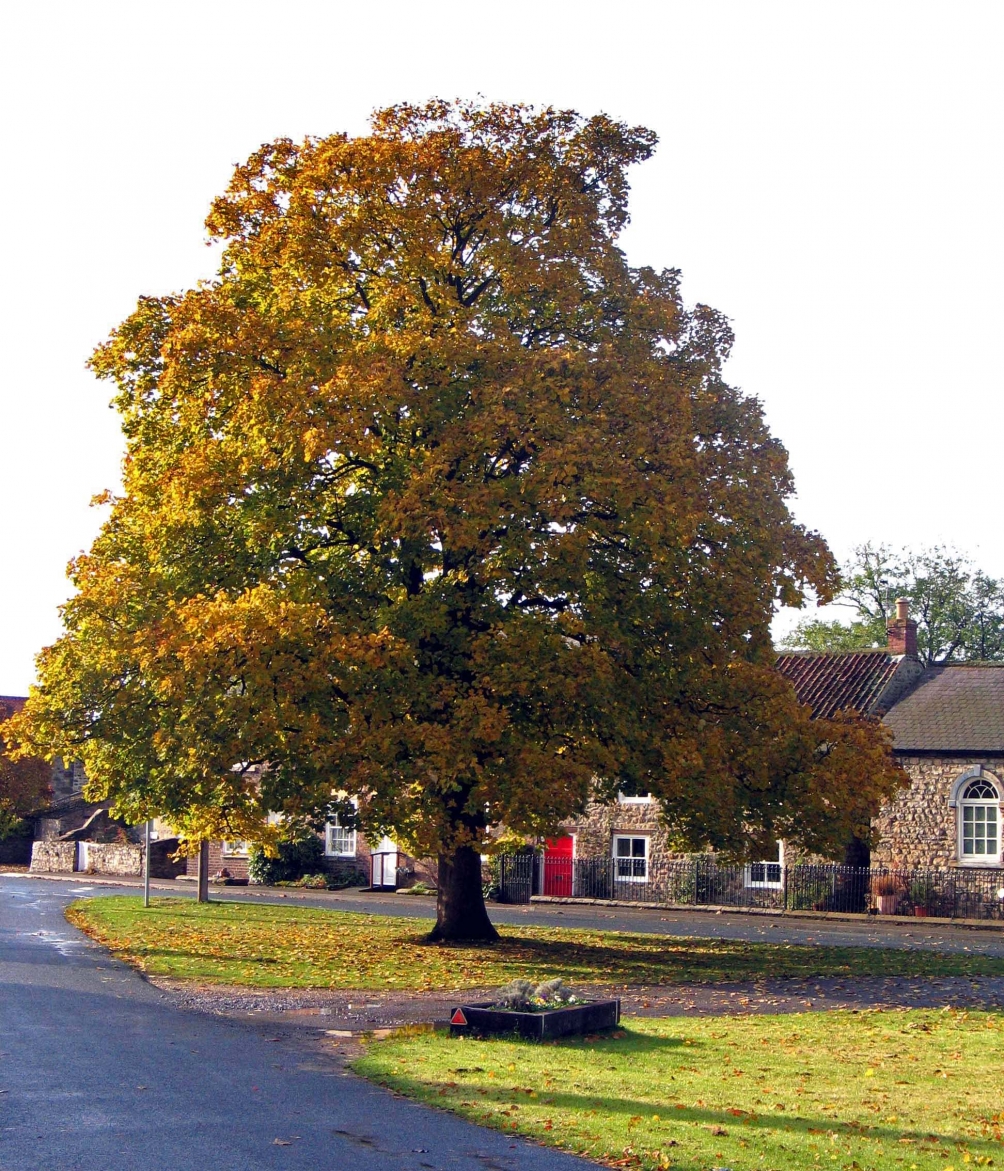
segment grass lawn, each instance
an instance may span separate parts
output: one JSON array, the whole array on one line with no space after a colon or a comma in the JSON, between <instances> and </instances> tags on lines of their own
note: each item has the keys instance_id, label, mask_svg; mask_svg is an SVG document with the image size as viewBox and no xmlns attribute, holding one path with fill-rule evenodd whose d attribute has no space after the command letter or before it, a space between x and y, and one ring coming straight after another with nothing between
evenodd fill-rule
<instances>
[{"instance_id":1,"label":"grass lawn","mask_svg":"<svg viewBox=\"0 0 1004 1171\"><path fill-rule=\"evenodd\" d=\"M851 1171L956 1170L1004 1164L1004 1018L997 1014L921 1010L720 1018L631 1019L614 1035L542 1045L516 1041L457 1039L430 1033L371 1041L355 1070L400 1092L454 1111L480 1124L515 1132L618 1167L795 1171L819 1166Z\"/></svg>"},{"instance_id":2,"label":"grass lawn","mask_svg":"<svg viewBox=\"0 0 1004 1171\"><path fill-rule=\"evenodd\" d=\"M122 958L152 975L260 987L319 987L353 989L452 990L499 985L520 976L538 980L560 975L569 983L669 984L694 981L715 982L763 977L876 976L934 976L1004 974L1004 960L984 956L941 954L926 950L808 947L532 926L502 928L502 941L490 946L426 944L421 935L430 925L413 920L322 909L225 902L201 904L189 899L157 899L148 911L136 897L107 897L76 902L67 909L67 918Z\"/></svg>"}]
</instances>

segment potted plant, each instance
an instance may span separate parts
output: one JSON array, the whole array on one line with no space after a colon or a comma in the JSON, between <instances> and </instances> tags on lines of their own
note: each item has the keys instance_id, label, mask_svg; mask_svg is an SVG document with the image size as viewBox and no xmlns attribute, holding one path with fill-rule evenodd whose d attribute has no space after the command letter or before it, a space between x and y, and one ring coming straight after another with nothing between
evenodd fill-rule
<instances>
[{"instance_id":1,"label":"potted plant","mask_svg":"<svg viewBox=\"0 0 1004 1171\"><path fill-rule=\"evenodd\" d=\"M535 985L526 979L518 979L501 989L493 1001L472 1005L459 1005L453 1011L450 1020L451 1035L501 1035L515 1033L528 1039L541 1040L616 1027L620 1017L620 999L585 1002L574 996L561 978Z\"/></svg>"},{"instance_id":2,"label":"potted plant","mask_svg":"<svg viewBox=\"0 0 1004 1171\"><path fill-rule=\"evenodd\" d=\"M935 894L933 884L930 878L926 876L913 882L910 888L910 899L912 903L915 916L920 917L927 917L930 913Z\"/></svg>"},{"instance_id":3,"label":"potted plant","mask_svg":"<svg viewBox=\"0 0 1004 1171\"><path fill-rule=\"evenodd\" d=\"M872 879L871 888L879 914L894 915L903 891L903 885L900 879L891 874L882 874Z\"/></svg>"}]
</instances>

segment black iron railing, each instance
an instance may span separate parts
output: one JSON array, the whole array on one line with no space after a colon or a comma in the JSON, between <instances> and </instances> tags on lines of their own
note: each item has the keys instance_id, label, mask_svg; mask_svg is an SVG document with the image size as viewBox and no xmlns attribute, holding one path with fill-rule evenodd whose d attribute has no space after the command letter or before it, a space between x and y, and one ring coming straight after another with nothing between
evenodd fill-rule
<instances>
[{"instance_id":1,"label":"black iron railing","mask_svg":"<svg viewBox=\"0 0 1004 1171\"><path fill-rule=\"evenodd\" d=\"M527 903L534 894L568 897L695 906L828 911L978 919L1004 919L1004 871L990 868L896 869L881 867L863 868L824 864L801 864L785 866L775 863L725 864L709 856L655 863L649 859L553 857L538 853L503 857L499 859L500 897L502 902Z\"/></svg>"}]
</instances>

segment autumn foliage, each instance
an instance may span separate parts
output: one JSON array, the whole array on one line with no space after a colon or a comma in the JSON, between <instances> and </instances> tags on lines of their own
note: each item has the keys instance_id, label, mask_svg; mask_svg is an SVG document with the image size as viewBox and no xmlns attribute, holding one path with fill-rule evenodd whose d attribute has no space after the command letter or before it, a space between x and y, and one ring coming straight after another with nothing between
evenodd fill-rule
<instances>
[{"instance_id":1,"label":"autumn foliage","mask_svg":"<svg viewBox=\"0 0 1004 1171\"><path fill-rule=\"evenodd\" d=\"M858 722L812 723L771 669L770 619L774 602L798 603L806 586L827 597L835 571L825 544L793 522L785 501L793 489L784 448L768 433L759 405L722 381L731 330L716 311L683 305L677 272L630 268L615 242L627 219L627 168L650 155L655 136L609 119L546 109L437 103L377 113L370 135L267 144L238 169L207 223L225 248L218 278L179 295L145 299L93 357L94 372L114 383L128 447L123 491L92 550L75 563L63 638L44 653L24 729L25 740L84 760L93 792L112 797L126 816L165 815L188 834L260 838L266 811L285 811L289 824L323 817L334 793L358 795L362 824L440 862L440 933L487 936L477 857L493 824L542 835L583 806L597 780L610 793L631 783L657 793L681 842L742 852L768 837L833 848L858 831L899 780L878 729Z\"/></svg>"}]
</instances>

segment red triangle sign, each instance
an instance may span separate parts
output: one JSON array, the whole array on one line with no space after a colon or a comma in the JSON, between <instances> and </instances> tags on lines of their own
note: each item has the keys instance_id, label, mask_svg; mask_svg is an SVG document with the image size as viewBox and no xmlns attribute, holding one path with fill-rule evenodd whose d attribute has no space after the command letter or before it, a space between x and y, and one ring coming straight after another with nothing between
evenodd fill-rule
<instances>
[{"instance_id":1,"label":"red triangle sign","mask_svg":"<svg viewBox=\"0 0 1004 1171\"><path fill-rule=\"evenodd\" d=\"M463 1011L462 1007L458 1007L452 1015L450 1023L456 1025L468 1025L468 1021Z\"/></svg>"}]
</instances>

